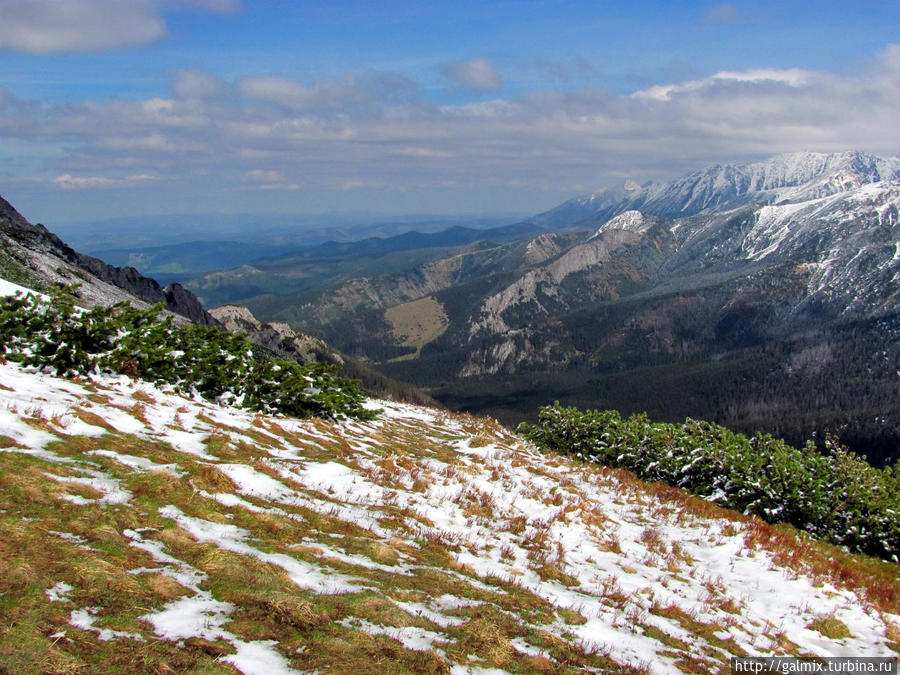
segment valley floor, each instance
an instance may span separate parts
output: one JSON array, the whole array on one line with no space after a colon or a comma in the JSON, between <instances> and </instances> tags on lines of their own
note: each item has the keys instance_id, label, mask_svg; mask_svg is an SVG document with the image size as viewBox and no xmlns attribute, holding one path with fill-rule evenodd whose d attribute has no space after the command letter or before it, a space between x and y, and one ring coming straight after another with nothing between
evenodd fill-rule
<instances>
[{"instance_id":1,"label":"valley floor","mask_svg":"<svg viewBox=\"0 0 900 675\"><path fill-rule=\"evenodd\" d=\"M532 672L727 672L729 657L750 655L894 656L900 653L900 584L897 566L844 553L792 531L724 510L669 487L641 482L629 474L542 452L491 420L382 401L369 402L383 411L377 421L336 423L262 415L223 406L126 378L60 379L4 362L0 368L0 657L3 672L373 672L527 673Z\"/></svg>"}]
</instances>

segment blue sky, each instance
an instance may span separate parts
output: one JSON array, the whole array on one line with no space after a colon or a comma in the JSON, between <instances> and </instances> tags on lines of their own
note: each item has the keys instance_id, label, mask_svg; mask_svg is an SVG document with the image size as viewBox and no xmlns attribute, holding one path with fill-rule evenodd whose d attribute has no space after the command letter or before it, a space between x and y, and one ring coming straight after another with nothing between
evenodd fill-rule
<instances>
[{"instance_id":1,"label":"blue sky","mask_svg":"<svg viewBox=\"0 0 900 675\"><path fill-rule=\"evenodd\" d=\"M475 213L538 212L574 195L625 180L664 179L709 163L757 159L781 152L860 149L888 155L900 152L900 2L893 0L777 2L467 2L295 2L269 0L0 0L0 192L30 219L48 224L125 215L208 211L241 212Z\"/></svg>"}]
</instances>

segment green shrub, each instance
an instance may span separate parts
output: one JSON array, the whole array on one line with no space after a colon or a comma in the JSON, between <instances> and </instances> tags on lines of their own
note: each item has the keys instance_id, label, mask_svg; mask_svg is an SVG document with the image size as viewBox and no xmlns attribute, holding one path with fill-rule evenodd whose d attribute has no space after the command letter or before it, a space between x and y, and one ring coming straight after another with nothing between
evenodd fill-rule
<instances>
[{"instance_id":1,"label":"green shrub","mask_svg":"<svg viewBox=\"0 0 900 675\"><path fill-rule=\"evenodd\" d=\"M541 408L537 425L521 424L518 432L540 445L607 465L628 468L644 479L666 482L727 507L758 516L770 522L787 522L816 536L850 548L896 561L900 553L900 478L895 468L875 469L829 437L826 444L827 454L820 454L810 442L802 451L764 433L748 438L713 423L689 419L681 424L651 423L644 414L623 419L617 411L586 411L556 405Z\"/></svg>"},{"instance_id":2,"label":"green shrub","mask_svg":"<svg viewBox=\"0 0 900 675\"><path fill-rule=\"evenodd\" d=\"M193 325L175 325L171 316L161 317L161 304L141 311L126 303L84 311L75 309L70 298L58 295L49 300L33 296L12 296L0 298L0 342L5 358L52 371L59 376L85 375L92 372L123 373L157 383L173 384L178 390L195 392L207 398L229 402L256 410L302 417L311 415L330 418L371 419L376 414L362 406L366 396L355 381L337 376L335 365L316 363L302 365L291 360L257 357L251 342L244 337L216 327Z\"/></svg>"}]
</instances>

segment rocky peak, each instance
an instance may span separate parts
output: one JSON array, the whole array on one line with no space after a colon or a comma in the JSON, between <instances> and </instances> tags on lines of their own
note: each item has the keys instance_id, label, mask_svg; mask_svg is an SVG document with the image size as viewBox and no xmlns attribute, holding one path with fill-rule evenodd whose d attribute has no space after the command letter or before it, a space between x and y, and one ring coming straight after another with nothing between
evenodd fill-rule
<instances>
[{"instance_id":1,"label":"rocky peak","mask_svg":"<svg viewBox=\"0 0 900 675\"><path fill-rule=\"evenodd\" d=\"M557 235L550 233L538 235L527 244L524 256L525 262L532 265L540 264L559 254L561 250Z\"/></svg>"}]
</instances>

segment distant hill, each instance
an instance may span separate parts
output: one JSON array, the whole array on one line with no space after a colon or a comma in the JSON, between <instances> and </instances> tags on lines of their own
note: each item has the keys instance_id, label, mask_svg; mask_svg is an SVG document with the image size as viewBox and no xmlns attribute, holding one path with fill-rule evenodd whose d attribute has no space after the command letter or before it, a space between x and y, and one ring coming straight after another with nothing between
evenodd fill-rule
<instances>
[{"instance_id":1,"label":"distant hill","mask_svg":"<svg viewBox=\"0 0 900 675\"><path fill-rule=\"evenodd\" d=\"M382 259L395 253L412 252L427 259L431 250L462 246L481 240L508 241L541 231L535 224L516 224L482 229L452 226L433 232L410 230L390 236L371 236L361 240L339 241L330 239L319 243L312 234L309 238L314 244L291 243L297 239L303 242L304 234L296 233L289 237L268 238L262 235L248 241L197 240L159 246L142 247L133 245L123 248L97 251L97 255L115 264L132 266L154 276L184 281L211 271L250 265L264 273L269 273L281 284L286 280L279 276L279 271L299 265L329 265L342 260L369 258ZM229 301L237 298L213 295L212 302ZM194 287L205 288L202 280L194 283ZM293 289L296 283L288 280L288 288Z\"/></svg>"}]
</instances>

